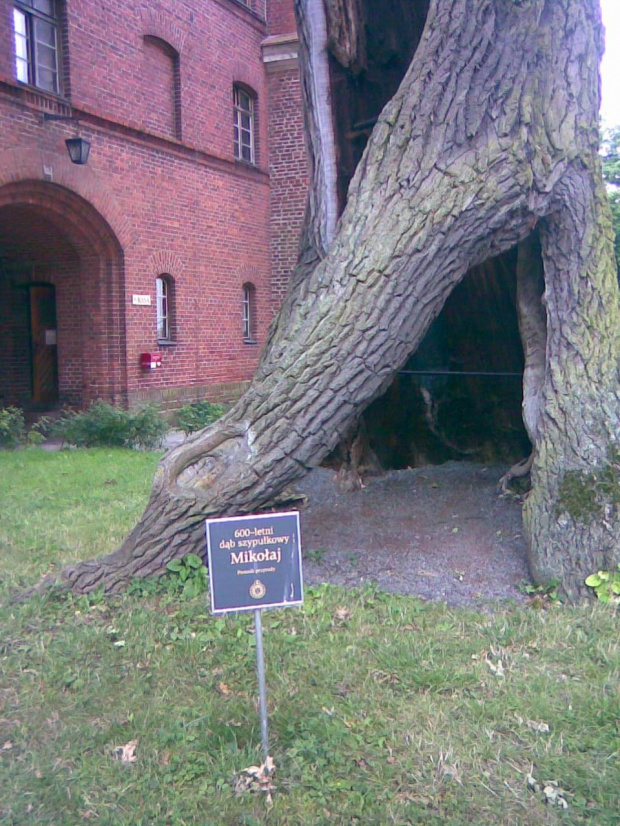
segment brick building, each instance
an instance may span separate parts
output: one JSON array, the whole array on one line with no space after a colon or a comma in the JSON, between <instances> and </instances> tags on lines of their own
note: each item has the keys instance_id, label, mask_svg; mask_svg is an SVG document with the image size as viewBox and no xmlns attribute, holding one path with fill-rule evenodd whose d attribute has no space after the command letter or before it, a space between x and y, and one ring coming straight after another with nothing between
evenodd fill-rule
<instances>
[{"instance_id":1,"label":"brick building","mask_svg":"<svg viewBox=\"0 0 620 826\"><path fill-rule=\"evenodd\" d=\"M97 398L129 406L147 400L170 406L199 398L226 399L237 396L252 375L273 314L279 304L294 260L305 202L306 165L292 0L43 0L0 0L0 334L4 343L0 377L0 405L16 404L37 409L63 404L84 405ZM75 151L91 150L86 164L71 162L66 140L79 137Z\"/></svg>"}]
</instances>

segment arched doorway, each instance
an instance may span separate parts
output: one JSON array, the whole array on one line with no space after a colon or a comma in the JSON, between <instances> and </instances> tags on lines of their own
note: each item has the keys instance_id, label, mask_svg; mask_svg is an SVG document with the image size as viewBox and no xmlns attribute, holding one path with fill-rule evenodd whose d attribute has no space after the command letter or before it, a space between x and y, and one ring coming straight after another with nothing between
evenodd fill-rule
<instances>
[{"instance_id":1,"label":"arched doorway","mask_svg":"<svg viewBox=\"0 0 620 826\"><path fill-rule=\"evenodd\" d=\"M12 404L35 410L49 409L59 405L83 406L98 398L122 405L126 400L126 377L123 252L115 234L102 216L84 199L62 186L38 181L23 181L0 186L0 331L4 345L3 367L0 373L0 404Z\"/></svg>"}]
</instances>

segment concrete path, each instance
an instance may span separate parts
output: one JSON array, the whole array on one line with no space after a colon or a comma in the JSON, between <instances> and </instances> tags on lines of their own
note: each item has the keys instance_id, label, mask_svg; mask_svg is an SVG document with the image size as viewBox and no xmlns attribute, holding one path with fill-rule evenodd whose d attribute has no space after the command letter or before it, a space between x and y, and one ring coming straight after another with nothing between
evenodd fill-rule
<instances>
[{"instance_id":1,"label":"concrete path","mask_svg":"<svg viewBox=\"0 0 620 826\"><path fill-rule=\"evenodd\" d=\"M178 446L185 441L186 437L185 432L178 430L171 430L167 432L164 441L164 447L167 449ZM42 450L49 452L53 452L70 447L62 439L57 438L53 439L46 439L40 446Z\"/></svg>"}]
</instances>

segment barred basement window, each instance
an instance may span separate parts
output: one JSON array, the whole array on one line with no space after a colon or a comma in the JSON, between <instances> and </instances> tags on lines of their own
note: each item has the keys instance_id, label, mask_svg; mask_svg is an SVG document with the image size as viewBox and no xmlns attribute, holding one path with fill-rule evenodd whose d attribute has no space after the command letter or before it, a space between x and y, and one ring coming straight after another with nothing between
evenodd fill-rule
<instances>
[{"instance_id":1,"label":"barred basement window","mask_svg":"<svg viewBox=\"0 0 620 826\"><path fill-rule=\"evenodd\" d=\"M61 94L60 69L60 36L57 3L53 0L19 0L14 4L13 13L15 57L15 70L18 81L32 85L55 94Z\"/></svg>"},{"instance_id":2,"label":"barred basement window","mask_svg":"<svg viewBox=\"0 0 620 826\"><path fill-rule=\"evenodd\" d=\"M243 340L247 343L256 343L256 291L254 285L250 283L243 284L242 303L242 322Z\"/></svg>"},{"instance_id":3,"label":"barred basement window","mask_svg":"<svg viewBox=\"0 0 620 826\"><path fill-rule=\"evenodd\" d=\"M156 278L156 300L157 338L159 342L169 342L173 340L174 302L174 282L171 276L165 274Z\"/></svg>"},{"instance_id":4,"label":"barred basement window","mask_svg":"<svg viewBox=\"0 0 620 826\"><path fill-rule=\"evenodd\" d=\"M255 98L247 91L238 86L233 86L234 115L234 150L235 158L251 163L255 163Z\"/></svg>"}]
</instances>

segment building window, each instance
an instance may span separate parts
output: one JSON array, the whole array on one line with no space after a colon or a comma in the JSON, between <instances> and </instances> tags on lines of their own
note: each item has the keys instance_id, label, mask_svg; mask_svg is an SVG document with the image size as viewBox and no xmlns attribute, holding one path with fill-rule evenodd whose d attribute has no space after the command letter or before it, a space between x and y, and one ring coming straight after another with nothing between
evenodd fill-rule
<instances>
[{"instance_id":1,"label":"building window","mask_svg":"<svg viewBox=\"0 0 620 826\"><path fill-rule=\"evenodd\" d=\"M156 278L156 302L157 324L157 338L159 342L169 342L173 340L174 290L174 285L172 277L168 275L163 275Z\"/></svg>"},{"instance_id":2,"label":"building window","mask_svg":"<svg viewBox=\"0 0 620 826\"><path fill-rule=\"evenodd\" d=\"M250 93L238 86L233 86L234 114L234 150L235 158L251 163L255 163L255 99Z\"/></svg>"},{"instance_id":3,"label":"building window","mask_svg":"<svg viewBox=\"0 0 620 826\"><path fill-rule=\"evenodd\" d=\"M18 80L55 94L61 94L59 51L60 47L59 20L55 0L20 0L14 4L13 12L15 57L15 72Z\"/></svg>"},{"instance_id":4,"label":"building window","mask_svg":"<svg viewBox=\"0 0 620 826\"><path fill-rule=\"evenodd\" d=\"M256 341L256 291L254 285L250 283L243 284L242 301L242 329L244 342L248 343L252 343Z\"/></svg>"}]
</instances>

